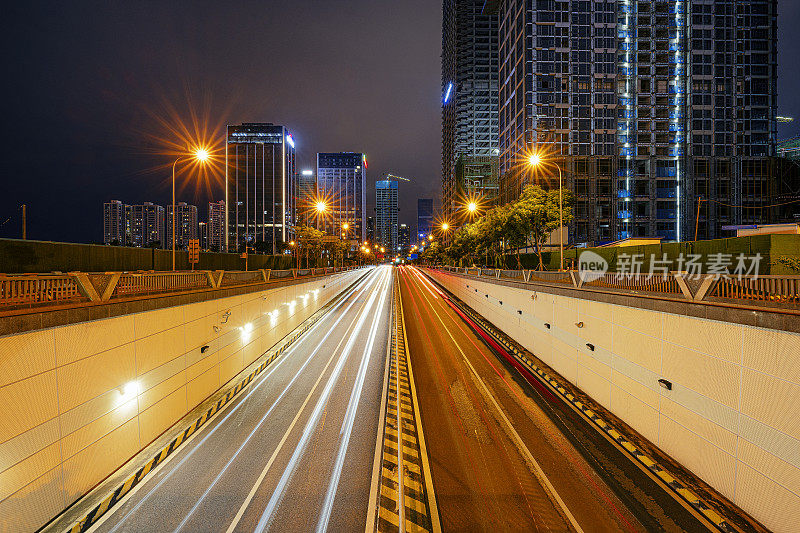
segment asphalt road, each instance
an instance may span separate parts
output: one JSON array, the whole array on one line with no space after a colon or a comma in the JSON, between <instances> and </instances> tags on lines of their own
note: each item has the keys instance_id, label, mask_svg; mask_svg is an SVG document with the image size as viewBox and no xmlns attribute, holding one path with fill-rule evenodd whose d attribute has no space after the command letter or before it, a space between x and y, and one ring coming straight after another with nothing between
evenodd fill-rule
<instances>
[{"instance_id":1,"label":"asphalt road","mask_svg":"<svg viewBox=\"0 0 800 533\"><path fill-rule=\"evenodd\" d=\"M369 273L355 288L261 375L242 395L201 429L122 502L113 508L92 530L105 532L242 531L363 531L367 515L387 349L390 329L392 268L380 266Z\"/></svg>"},{"instance_id":2,"label":"asphalt road","mask_svg":"<svg viewBox=\"0 0 800 533\"><path fill-rule=\"evenodd\" d=\"M411 363L415 377L423 430L427 443L434 485L443 531L706 531L696 518L568 407L541 393L479 339L448 303L448 296L414 268L402 267L399 274Z\"/></svg>"}]
</instances>

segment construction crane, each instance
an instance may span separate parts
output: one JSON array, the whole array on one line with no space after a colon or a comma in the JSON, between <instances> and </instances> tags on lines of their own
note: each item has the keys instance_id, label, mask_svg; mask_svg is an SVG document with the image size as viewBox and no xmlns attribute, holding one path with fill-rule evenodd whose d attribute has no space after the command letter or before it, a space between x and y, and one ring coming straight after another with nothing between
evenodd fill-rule
<instances>
[{"instance_id":1,"label":"construction crane","mask_svg":"<svg viewBox=\"0 0 800 533\"><path fill-rule=\"evenodd\" d=\"M393 178L399 180L410 182L411 180L407 178L401 177L388 172L385 173L381 175L381 180L388 180Z\"/></svg>"}]
</instances>

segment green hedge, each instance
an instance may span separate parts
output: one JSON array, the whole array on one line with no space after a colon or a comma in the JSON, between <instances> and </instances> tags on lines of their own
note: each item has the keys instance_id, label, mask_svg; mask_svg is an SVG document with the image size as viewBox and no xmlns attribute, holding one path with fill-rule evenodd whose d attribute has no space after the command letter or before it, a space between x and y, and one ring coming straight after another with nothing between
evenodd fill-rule
<instances>
[{"instance_id":1,"label":"green hedge","mask_svg":"<svg viewBox=\"0 0 800 533\"><path fill-rule=\"evenodd\" d=\"M172 270L171 250L37 241L6 239L0 239L0 273L32 273L80 271L89 272L151 270ZM237 254L201 252L199 264L195 265L196 270L244 270L246 261ZM287 269L293 267L293 258L287 255L269 255L251 254L248 259L248 269ZM176 268L180 270L192 269L186 251L176 251Z\"/></svg>"},{"instance_id":2,"label":"green hedge","mask_svg":"<svg viewBox=\"0 0 800 533\"><path fill-rule=\"evenodd\" d=\"M749 257L761 254L762 258L759 267L759 275L773 274L777 275L798 274L786 266L776 263L780 256L800 257L800 235L759 235L755 236L693 242L667 243L626 247L570 249L564 251L565 266L570 264L583 251L591 251L603 257L608 263L611 271L619 270L618 259L621 254L642 255L642 272L649 272L652 256L659 260L666 254L667 260L673 262L673 269L677 269L677 260L682 253L686 259L691 255L700 255L700 263L707 264L711 255L720 253L731 254L734 266L739 253ZM547 270L559 270L559 251L542 252L543 263ZM538 269L539 259L537 254L521 254L520 259L524 269ZM513 256L505 256L505 268L518 269L517 258Z\"/></svg>"}]
</instances>

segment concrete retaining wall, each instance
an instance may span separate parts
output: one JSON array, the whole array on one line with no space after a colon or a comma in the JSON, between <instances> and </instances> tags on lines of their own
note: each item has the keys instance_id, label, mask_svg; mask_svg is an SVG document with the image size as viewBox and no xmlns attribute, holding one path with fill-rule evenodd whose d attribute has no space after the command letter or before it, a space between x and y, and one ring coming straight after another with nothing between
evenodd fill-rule
<instances>
[{"instance_id":1,"label":"concrete retaining wall","mask_svg":"<svg viewBox=\"0 0 800 533\"><path fill-rule=\"evenodd\" d=\"M0 337L0 463L0 531L34 531L102 480L265 352L271 346L362 275L365 271L352 271L290 285L229 297Z\"/></svg>"},{"instance_id":2,"label":"concrete retaining wall","mask_svg":"<svg viewBox=\"0 0 800 533\"><path fill-rule=\"evenodd\" d=\"M795 532L800 519L800 334L625 306L518 288L437 271L428 271L442 285L604 406L768 527L776 532ZM672 382L672 391L658 386L659 378Z\"/></svg>"}]
</instances>

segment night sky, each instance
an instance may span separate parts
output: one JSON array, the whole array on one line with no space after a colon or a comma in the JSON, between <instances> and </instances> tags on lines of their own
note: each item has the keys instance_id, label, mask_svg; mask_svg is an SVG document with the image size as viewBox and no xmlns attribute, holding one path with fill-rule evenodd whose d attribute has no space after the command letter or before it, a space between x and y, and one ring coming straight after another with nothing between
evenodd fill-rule
<instances>
[{"instance_id":1,"label":"night sky","mask_svg":"<svg viewBox=\"0 0 800 533\"><path fill-rule=\"evenodd\" d=\"M400 222L415 224L416 199L440 194L440 101L441 3L436 0L345 0L290 1L264 0L257 2L180 1L158 2L13 2L4 9L5 68L3 190L0 194L0 237L20 236L20 204L28 204L28 239L98 243L102 237L102 202L115 198L129 204L152 201L166 206L170 197L168 142L179 140L166 127L179 121L191 127L193 111L204 131L219 133L220 144L226 123L269 122L289 126L297 142L298 169L313 168L317 151L364 151L368 157L368 204L372 215L375 180L386 171L413 179L413 183L400 183ZM799 122L780 128L781 137L800 133L800 73L793 60L800 47L800 1L779 0L779 75L780 113L797 117ZM186 185L177 199L197 204L201 220L206 218L205 201L224 197L222 174L212 184Z\"/></svg>"}]
</instances>

